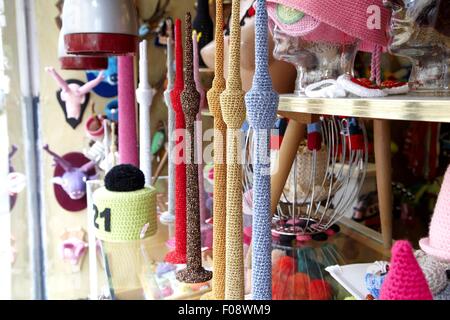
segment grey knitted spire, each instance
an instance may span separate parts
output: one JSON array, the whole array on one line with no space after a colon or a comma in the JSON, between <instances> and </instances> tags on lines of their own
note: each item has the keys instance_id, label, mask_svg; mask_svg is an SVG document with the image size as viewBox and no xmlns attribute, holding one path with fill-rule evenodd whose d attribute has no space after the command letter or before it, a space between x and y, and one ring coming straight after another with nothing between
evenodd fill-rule
<instances>
[{"instance_id":1,"label":"grey knitted spire","mask_svg":"<svg viewBox=\"0 0 450 320\"><path fill-rule=\"evenodd\" d=\"M253 243L252 266L252 294L254 300L272 300L271 233L271 214L270 209L271 205L270 162L270 131L273 127L275 121L279 98L277 93L272 90L272 82L268 68L268 20L265 0L256 0L255 52L255 72L252 89L246 95L247 116L250 126L254 131L253 142L254 158L253 212L252 239Z\"/></svg>"}]
</instances>

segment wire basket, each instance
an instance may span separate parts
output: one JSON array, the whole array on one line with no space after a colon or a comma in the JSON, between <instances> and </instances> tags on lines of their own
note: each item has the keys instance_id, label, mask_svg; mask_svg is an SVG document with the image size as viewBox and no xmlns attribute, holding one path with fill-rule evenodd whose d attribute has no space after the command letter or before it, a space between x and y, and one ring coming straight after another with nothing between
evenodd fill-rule
<instances>
[{"instance_id":1,"label":"wire basket","mask_svg":"<svg viewBox=\"0 0 450 320\"><path fill-rule=\"evenodd\" d=\"M322 116L319 122L308 125L308 138L300 145L276 211L272 220L272 232L273 236L286 235L300 237L325 232L342 217L358 196L364 181L368 162L368 146L366 130L363 122L355 118L328 116ZM248 130L245 142L245 151L246 163L243 167L244 209L244 216L251 214L252 202L253 170L252 161L252 146L253 132ZM272 150L271 154L272 174L277 162L279 152Z\"/></svg>"}]
</instances>

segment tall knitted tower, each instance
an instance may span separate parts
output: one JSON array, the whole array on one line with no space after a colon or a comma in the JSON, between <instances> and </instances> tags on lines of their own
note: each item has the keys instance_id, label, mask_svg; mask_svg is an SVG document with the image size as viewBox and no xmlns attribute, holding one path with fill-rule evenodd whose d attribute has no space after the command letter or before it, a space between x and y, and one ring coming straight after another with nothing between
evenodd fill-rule
<instances>
[{"instance_id":1,"label":"tall knitted tower","mask_svg":"<svg viewBox=\"0 0 450 320\"><path fill-rule=\"evenodd\" d=\"M270 167L270 131L274 126L279 99L278 94L273 91L272 84L268 68L268 16L266 8L266 0L257 0L256 4L255 47L255 72L252 89L246 94L247 116L250 126L254 130L253 143L254 174L253 183L253 214L252 235L253 243L252 266L252 291L254 300L272 300L271 229Z\"/></svg>"},{"instance_id":2,"label":"tall knitted tower","mask_svg":"<svg viewBox=\"0 0 450 320\"><path fill-rule=\"evenodd\" d=\"M202 116L200 111L205 107L206 103L206 95L205 90L202 85L199 72L199 62L198 45L197 34L194 30L192 38L193 46L193 54L194 58L193 62L194 68L194 78L197 92L200 94L200 102L199 106L200 110L197 115L197 140L198 162L199 165L198 170L199 185L200 205L200 211L201 223L204 224L207 217L206 201L204 185L203 166L202 134L202 126L200 125L202 122Z\"/></svg>"},{"instance_id":3,"label":"tall knitted tower","mask_svg":"<svg viewBox=\"0 0 450 320\"><path fill-rule=\"evenodd\" d=\"M200 99L200 95L197 91L193 73L193 52L192 33L191 14L187 12L186 17L185 66L185 84L181 99L186 121L186 127L189 139L186 151L188 156L186 167L187 181L188 188L186 189L187 207L187 268L177 272L176 277L179 281L190 283L199 283L209 281L212 277L212 272L206 270L202 267L201 246L199 194L198 166L195 162L195 146L196 142L195 135L195 123L196 117L199 111Z\"/></svg>"},{"instance_id":4,"label":"tall knitted tower","mask_svg":"<svg viewBox=\"0 0 450 320\"><path fill-rule=\"evenodd\" d=\"M215 61L215 76L212 84L212 88L208 91L207 96L210 110L214 118L214 178L213 227L213 269L212 292L204 296L205 299L210 299L223 300L225 297L225 266L226 222L226 189L227 180L226 171L226 141L227 127L222 116L222 110L220 100L220 96L225 89L225 83L223 66L224 56L223 50L224 46L223 19L223 0L216 0L216 25L215 40L216 44Z\"/></svg>"},{"instance_id":5,"label":"tall knitted tower","mask_svg":"<svg viewBox=\"0 0 450 320\"><path fill-rule=\"evenodd\" d=\"M169 150L168 175L168 214L174 218L175 212L175 200L174 196L175 192L175 166L173 156L173 152L175 145L173 134L175 127L175 112L173 108L170 95L174 87L175 75L174 63L173 42L172 24L171 21L168 25L167 56L167 73L168 83L167 88L164 94L165 103L168 109L168 146Z\"/></svg>"},{"instance_id":6,"label":"tall knitted tower","mask_svg":"<svg viewBox=\"0 0 450 320\"><path fill-rule=\"evenodd\" d=\"M244 300L244 269L243 246L243 224L242 207L243 203L242 195L243 191L242 186L242 168L240 156L241 144L241 128L245 119L246 114L245 109L244 93L242 86L240 71L240 1L233 1L232 4L229 63L229 72L226 89L221 95L220 99L222 107L223 118L228 127L227 136L227 179L226 220L226 258L225 287L225 299L229 299Z\"/></svg>"},{"instance_id":7,"label":"tall knitted tower","mask_svg":"<svg viewBox=\"0 0 450 320\"><path fill-rule=\"evenodd\" d=\"M175 204L175 250L166 255L165 261L176 264L182 264L186 263L186 163L184 158L185 142L184 135L175 137L176 143L174 158L175 162L175 191L176 195ZM175 43L176 53L176 72L174 88L171 93L172 106L175 113L175 130L180 131L185 130L185 119L181 102L181 95L184 88L183 69L183 53L181 29L181 19L176 19L175 32L176 39Z\"/></svg>"},{"instance_id":8,"label":"tall knitted tower","mask_svg":"<svg viewBox=\"0 0 450 320\"><path fill-rule=\"evenodd\" d=\"M139 165L138 144L137 140L136 103L136 99L134 86L135 82L134 75L134 56L120 56L118 59L118 99L120 107L119 110L119 144L120 164L131 164L138 167Z\"/></svg>"}]
</instances>

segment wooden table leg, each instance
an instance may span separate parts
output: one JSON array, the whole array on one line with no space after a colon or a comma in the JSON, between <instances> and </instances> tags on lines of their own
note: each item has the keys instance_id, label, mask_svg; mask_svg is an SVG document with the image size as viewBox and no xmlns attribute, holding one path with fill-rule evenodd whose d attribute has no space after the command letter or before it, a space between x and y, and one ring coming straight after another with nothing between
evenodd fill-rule
<instances>
[{"instance_id":1,"label":"wooden table leg","mask_svg":"<svg viewBox=\"0 0 450 320\"><path fill-rule=\"evenodd\" d=\"M271 210L273 215L275 213L285 185L297 153L298 148L305 137L305 124L302 124L297 121L291 119L287 127L279 153L278 166L271 178Z\"/></svg>"},{"instance_id":2,"label":"wooden table leg","mask_svg":"<svg viewBox=\"0 0 450 320\"><path fill-rule=\"evenodd\" d=\"M390 248L392 244L392 219L393 221L392 210L393 200L392 196L391 173L391 152L390 148L391 142L390 120L380 120L376 119L374 122L374 148L375 152L376 174L377 187L378 195L382 235L385 248Z\"/></svg>"}]
</instances>

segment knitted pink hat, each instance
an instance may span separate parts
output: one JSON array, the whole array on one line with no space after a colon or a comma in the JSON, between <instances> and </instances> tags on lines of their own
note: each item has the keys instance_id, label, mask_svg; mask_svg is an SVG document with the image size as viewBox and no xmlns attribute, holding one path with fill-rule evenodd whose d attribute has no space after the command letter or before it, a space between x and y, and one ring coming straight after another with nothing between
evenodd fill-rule
<instances>
[{"instance_id":1,"label":"knitted pink hat","mask_svg":"<svg viewBox=\"0 0 450 320\"><path fill-rule=\"evenodd\" d=\"M429 237L421 239L419 242L421 249L430 255L441 260L450 261L450 165L446 172L438 197L436 205L429 229Z\"/></svg>"},{"instance_id":2,"label":"knitted pink hat","mask_svg":"<svg viewBox=\"0 0 450 320\"><path fill-rule=\"evenodd\" d=\"M410 243L404 240L400 240L395 243L392 249L392 256L389 268L389 271L382 285L380 295L380 300L433 300L432 294L429 288L425 277L417 261L414 256L413 249Z\"/></svg>"},{"instance_id":3,"label":"knitted pink hat","mask_svg":"<svg viewBox=\"0 0 450 320\"><path fill-rule=\"evenodd\" d=\"M291 27L298 30L302 29L307 33L312 31L320 25L320 21L346 34L363 41L360 50L372 52L376 46L386 47L388 43L387 30L388 23L390 19L390 11L383 6L382 0L319 0L267 0L268 4L268 11L271 18L275 22L283 29L288 25L289 21L282 22L275 18L279 5L292 8L306 14L302 17L297 15L298 22L295 22L299 28ZM379 13L380 28L369 28L371 25L371 18L376 16Z\"/></svg>"}]
</instances>

